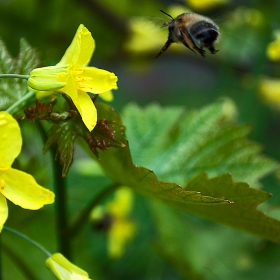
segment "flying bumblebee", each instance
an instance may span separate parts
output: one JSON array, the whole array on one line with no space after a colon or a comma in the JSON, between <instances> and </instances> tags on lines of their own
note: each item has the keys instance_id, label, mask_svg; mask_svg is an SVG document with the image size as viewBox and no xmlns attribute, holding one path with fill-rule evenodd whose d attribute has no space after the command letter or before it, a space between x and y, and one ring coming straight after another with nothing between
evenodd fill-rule
<instances>
[{"instance_id":1,"label":"flying bumblebee","mask_svg":"<svg viewBox=\"0 0 280 280\"><path fill-rule=\"evenodd\" d=\"M167 42L165 44L157 55L156 58L169 48L171 44L176 42L180 42L195 53L205 57L205 50L203 50L203 47L207 48L213 55L219 50L216 50L214 45L220 35L219 28L212 20L206 17L193 13L184 13L175 18L170 15L162 10L159 10L173 19L172 21L164 23L161 27L168 27L169 31Z\"/></svg>"}]
</instances>

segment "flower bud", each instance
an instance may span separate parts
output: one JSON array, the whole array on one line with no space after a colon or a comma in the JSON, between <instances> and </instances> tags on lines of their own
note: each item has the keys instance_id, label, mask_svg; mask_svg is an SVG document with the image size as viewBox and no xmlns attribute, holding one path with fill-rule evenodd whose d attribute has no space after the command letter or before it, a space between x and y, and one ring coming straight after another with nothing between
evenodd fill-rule
<instances>
[{"instance_id":1,"label":"flower bud","mask_svg":"<svg viewBox=\"0 0 280 280\"><path fill-rule=\"evenodd\" d=\"M37 91L56 91L62 88L66 85L66 81L61 80L62 75L60 74L65 73L66 73L66 67L56 66L49 66L51 67L46 67L33 69L30 73L30 77L28 80L28 86L33 89Z\"/></svg>"},{"instance_id":2,"label":"flower bud","mask_svg":"<svg viewBox=\"0 0 280 280\"><path fill-rule=\"evenodd\" d=\"M54 274L57 279L62 280L87 280L91 279L88 276L87 272L83 270L76 266L66 259L63 255L59 253L55 253L50 257L46 260L46 265L49 270Z\"/></svg>"}]
</instances>

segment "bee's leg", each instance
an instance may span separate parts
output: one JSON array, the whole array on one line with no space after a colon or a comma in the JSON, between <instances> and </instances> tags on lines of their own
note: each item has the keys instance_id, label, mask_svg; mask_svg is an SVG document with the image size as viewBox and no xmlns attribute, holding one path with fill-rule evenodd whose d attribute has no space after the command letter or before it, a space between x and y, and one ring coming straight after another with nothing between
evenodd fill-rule
<instances>
[{"instance_id":1,"label":"bee's leg","mask_svg":"<svg viewBox=\"0 0 280 280\"><path fill-rule=\"evenodd\" d=\"M161 51L157 54L155 58L157 58L165 51L166 51L173 42L172 42L169 38L163 47L162 47Z\"/></svg>"},{"instance_id":2,"label":"bee's leg","mask_svg":"<svg viewBox=\"0 0 280 280\"><path fill-rule=\"evenodd\" d=\"M199 54L204 57L205 57L205 51L201 48L197 47L189 35L188 31L183 29L180 29L181 36L179 38L180 40L184 45L185 46L194 52L194 53Z\"/></svg>"},{"instance_id":3,"label":"bee's leg","mask_svg":"<svg viewBox=\"0 0 280 280\"><path fill-rule=\"evenodd\" d=\"M183 44L192 51L197 54L199 54L204 57L205 57L205 51L201 48L197 47L194 43L191 48L187 43L186 45L185 41L182 41Z\"/></svg>"},{"instance_id":4,"label":"bee's leg","mask_svg":"<svg viewBox=\"0 0 280 280\"><path fill-rule=\"evenodd\" d=\"M200 54L201 56L205 57L205 50L203 50L203 49L198 47L195 45L194 44L194 49L196 53Z\"/></svg>"},{"instance_id":5,"label":"bee's leg","mask_svg":"<svg viewBox=\"0 0 280 280\"><path fill-rule=\"evenodd\" d=\"M217 51L213 45L210 46L207 46L207 47L211 53L212 54L214 54L218 52L218 49Z\"/></svg>"}]
</instances>

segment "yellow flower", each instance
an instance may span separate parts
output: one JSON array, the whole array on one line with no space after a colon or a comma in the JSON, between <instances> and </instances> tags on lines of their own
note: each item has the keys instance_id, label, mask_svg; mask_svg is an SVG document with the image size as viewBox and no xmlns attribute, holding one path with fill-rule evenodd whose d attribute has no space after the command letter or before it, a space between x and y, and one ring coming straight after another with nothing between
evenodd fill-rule
<instances>
[{"instance_id":1,"label":"yellow flower","mask_svg":"<svg viewBox=\"0 0 280 280\"><path fill-rule=\"evenodd\" d=\"M192 9L199 11L205 11L216 8L217 7L228 3L230 1L228 0L187 0L187 2Z\"/></svg>"},{"instance_id":2,"label":"yellow flower","mask_svg":"<svg viewBox=\"0 0 280 280\"><path fill-rule=\"evenodd\" d=\"M49 270L54 274L57 279L62 280L85 280L90 279L87 272L76 266L66 259L63 255L59 253L55 253L50 257L46 260L46 265Z\"/></svg>"},{"instance_id":3,"label":"yellow flower","mask_svg":"<svg viewBox=\"0 0 280 280\"><path fill-rule=\"evenodd\" d=\"M60 62L55 66L37 68L31 71L29 80L28 81L28 86L37 91L57 91L65 93L70 96L81 116L85 124L90 131L95 127L97 120L97 114L96 109L90 97L87 93L101 94L117 88L117 76L113 73L93 67L86 67L90 61L92 55L95 48L95 42L87 28L81 24L78 29L74 38L71 44L66 51Z\"/></svg>"},{"instance_id":4,"label":"yellow flower","mask_svg":"<svg viewBox=\"0 0 280 280\"><path fill-rule=\"evenodd\" d=\"M106 204L104 208L97 208L93 210L90 217L94 220L100 221L100 218L104 217L104 225L109 226L107 234L108 234L108 255L113 258L120 258L123 254L125 249L125 245L135 236L136 231L136 227L135 223L129 220L128 216L131 211L132 206L133 202L133 195L131 190L124 187L116 191L114 199Z\"/></svg>"},{"instance_id":5,"label":"yellow flower","mask_svg":"<svg viewBox=\"0 0 280 280\"><path fill-rule=\"evenodd\" d=\"M259 89L261 96L267 104L274 108L279 110L280 108L280 79L274 78L262 78L259 84Z\"/></svg>"},{"instance_id":6,"label":"yellow flower","mask_svg":"<svg viewBox=\"0 0 280 280\"><path fill-rule=\"evenodd\" d=\"M112 91L107 91L102 93L101 92L100 96L102 99L108 102L111 102L113 99L113 95Z\"/></svg>"},{"instance_id":7,"label":"yellow flower","mask_svg":"<svg viewBox=\"0 0 280 280\"><path fill-rule=\"evenodd\" d=\"M8 216L7 199L23 208L28 209L35 210L40 208L47 204L53 203L54 199L54 193L40 186L31 175L11 167L14 160L19 154L21 150L22 142L21 134L19 126L16 120L7 112L0 112L0 190L0 230L1 230Z\"/></svg>"},{"instance_id":8,"label":"yellow flower","mask_svg":"<svg viewBox=\"0 0 280 280\"><path fill-rule=\"evenodd\" d=\"M266 53L269 59L270 59L274 61L279 61L280 59L280 30L278 30L274 32L274 35L276 39L270 43L267 47Z\"/></svg>"}]
</instances>

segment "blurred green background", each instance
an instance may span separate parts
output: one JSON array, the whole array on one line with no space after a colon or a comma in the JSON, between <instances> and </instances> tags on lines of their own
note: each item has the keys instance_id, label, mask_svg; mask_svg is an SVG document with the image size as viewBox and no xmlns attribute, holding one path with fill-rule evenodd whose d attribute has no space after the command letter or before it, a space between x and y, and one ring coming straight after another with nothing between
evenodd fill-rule
<instances>
[{"instance_id":1,"label":"blurred green background","mask_svg":"<svg viewBox=\"0 0 280 280\"><path fill-rule=\"evenodd\" d=\"M191 8L188 1L148 0L136 1L116 0L0 0L0 36L13 56L17 56L20 37L24 37L38 51L43 66L57 64L69 45L80 23L84 24L91 32L97 46L90 65L114 72L119 77L118 86L112 106L120 112L127 103L134 102L144 105L153 102L168 106L182 105L188 108L199 108L220 98L231 98L237 105L239 122L252 124L254 128L250 138L263 144L265 154L280 161L280 112L273 108L260 97L259 84L263 77L280 77L280 63L271 61L266 57L266 47L274 38L274 31L280 28L279 16L280 2L275 0L229 1L225 4L194 11L210 17L221 27L221 37L217 45L218 53L213 55L206 51L206 59L194 54L183 46L172 46L156 60L155 56L167 40L167 29L155 31L151 37L148 33L146 40L151 44L150 48L136 51L131 47L134 34L131 25L132 19L140 17L149 21L154 17L169 21L158 9L170 11L174 8L187 10ZM166 209L164 205L156 204L135 194L135 203L131 217L137 225L137 236L127 246L125 254L119 259L110 259L106 253L106 237L104 232L94 231L89 222L74 241L73 262L87 271L93 279L276 279L280 279L280 246L250 235L185 214ZM53 206L48 206L39 211L33 212L9 204L9 218L7 224L23 232L53 252L57 251L54 230ZM27 243L3 231L3 261L4 279L26 279L15 261L18 253L34 272L34 279L54 279L44 266L45 257ZM85 172L80 163L84 164L85 154L77 147L74 163L66 179L69 185L69 213L75 216L90 197L109 184L109 180L100 172ZM25 122L23 126L25 147L19 163L34 175L41 184L52 188L52 180L46 175L51 173L49 154L42 156L42 145L33 126ZM277 207L280 203L279 181L277 175L273 174L263 180L263 189L274 194L270 201L270 207ZM182 247L176 248L174 240L181 239ZM163 246L172 248L170 255L163 250ZM88 162L90 170L97 170L93 167Z\"/></svg>"}]
</instances>

